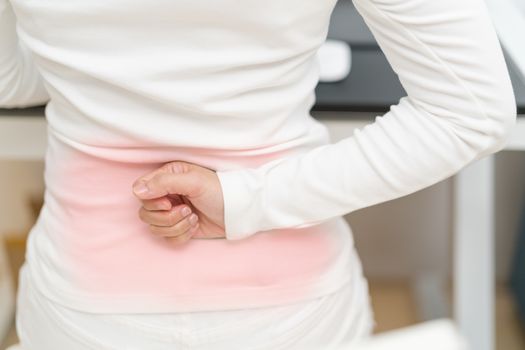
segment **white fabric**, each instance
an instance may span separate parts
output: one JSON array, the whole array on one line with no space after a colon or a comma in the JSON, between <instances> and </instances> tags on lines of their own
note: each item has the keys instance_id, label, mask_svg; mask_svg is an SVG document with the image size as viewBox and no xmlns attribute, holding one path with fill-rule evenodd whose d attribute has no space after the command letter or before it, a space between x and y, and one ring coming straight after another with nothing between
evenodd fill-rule
<instances>
[{"instance_id":1,"label":"white fabric","mask_svg":"<svg viewBox=\"0 0 525 350\"><path fill-rule=\"evenodd\" d=\"M56 303L87 312L109 313L205 311L268 306L308 300L331 293L353 279L353 289L361 288L362 271L350 268L355 254L350 228L341 216L311 228L271 230L240 242L225 239L193 240L177 251L154 239L137 214L140 205L130 192L133 180L169 161L184 160L221 171L260 165L312 149L329 141L327 129L309 115L319 71L314 54L324 41L334 0L306 4L299 0L262 2L222 0L205 4L189 1L150 1L96 0L85 2L46 0L32 1L0 0L0 107L23 107L47 102L48 140L45 173L45 201L37 222L30 231L26 259L40 290Z\"/></svg>"},{"instance_id":2,"label":"white fabric","mask_svg":"<svg viewBox=\"0 0 525 350\"><path fill-rule=\"evenodd\" d=\"M123 1L74 3L57 1L30 1L12 0L21 23L19 36L36 52L50 93L56 99L50 107L49 118L60 132L73 140L101 144L122 143L124 136L186 146L210 146L237 150L289 142L305 144L309 138L312 144L328 143L325 132L307 114L314 101L313 89L319 78L315 52L325 39L334 0L309 2L275 0L268 2L223 0L211 10L193 2L164 4L143 1L132 5ZM501 49L485 4L483 0L393 0L353 0L354 4L373 33L408 94L375 122L336 144L319 146L292 159L264 165L255 170L218 171L225 195L225 220L228 239L239 239L263 230L311 224L411 193L444 179L474 160L501 149L516 118L515 100ZM0 2L0 62L4 72L0 76L0 106L25 106L47 101L46 92L24 45L16 46L12 14L7 0ZM76 128L74 119L66 117L66 107L80 109L79 120L92 120L88 127ZM156 128L158 122L167 118L177 121L178 127L187 131L174 135L173 130ZM158 103L156 113L133 101L134 96ZM152 22L147 28L136 25L136 32L130 32L128 24L139 20ZM48 24L51 15L66 26L42 27L39 23ZM205 117L209 127L205 130L192 120ZM179 40L177 50L164 44ZM149 118L133 118L130 109L137 116L148 114ZM109 33L106 27L110 21L116 23Z\"/></svg>"},{"instance_id":3,"label":"white fabric","mask_svg":"<svg viewBox=\"0 0 525 350\"><path fill-rule=\"evenodd\" d=\"M134 179L170 161L183 160L218 170L237 169L260 165L301 153L330 142L327 129L309 115L319 74L315 53L325 39L334 0L305 3L299 0L261 2L222 0L207 4L191 1L153 1L96 0L85 2L46 0L32 1L0 0L0 107L21 107L48 102L45 110L48 123L48 143L45 172L45 201L37 222L30 231L26 258L40 291L55 302L85 312L112 313L208 311L282 305L328 295L352 280L354 290L361 288L362 270L352 269L355 252L349 226L341 216L309 228L287 228L262 232L240 242L227 239L193 240L177 250L154 238L137 214L140 205L130 191Z\"/></svg>"},{"instance_id":4,"label":"white fabric","mask_svg":"<svg viewBox=\"0 0 525 350\"><path fill-rule=\"evenodd\" d=\"M221 311L166 314L104 314L86 313L64 307L48 299L37 290L24 264L20 273L20 290L18 294L16 324L20 342L6 350L55 350L59 349L78 350L139 350L212 349L216 350L247 349L266 349L270 350L287 349L343 349L362 340L371 334L373 323L366 285L355 294L350 283L334 293L304 302L276 307Z\"/></svg>"},{"instance_id":5,"label":"white fabric","mask_svg":"<svg viewBox=\"0 0 525 350\"><path fill-rule=\"evenodd\" d=\"M483 0L356 0L352 1L372 31L408 94L376 121L333 145L325 126L310 116L319 69L316 53L326 38L330 16L336 1L271 0L265 1L125 1L0 0L0 107L23 107L48 102L46 109L51 144L46 155L46 200L38 225L31 231L27 259L42 291L55 302L86 311L119 312L196 309L200 300L212 303L205 308L244 307L312 299L336 290L353 277L355 289L360 287L361 271L351 271L352 240L341 216L352 211L409 194L448 177L476 159L502 149L516 116L516 104L502 52ZM137 218L130 185L140 173L177 159L190 161L216 170L224 193L226 236L225 240L194 240L176 255L151 239Z\"/></svg>"},{"instance_id":6,"label":"white fabric","mask_svg":"<svg viewBox=\"0 0 525 350\"><path fill-rule=\"evenodd\" d=\"M384 115L377 117L374 123L357 130L350 136L334 144L320 146L308 152L283 161L266 164L257 168L218 172L225 194L225 209L226 231L229 239L242 239L259 231L285 227L302 227L409 194L449 177L471 162L503 148L508 134L516 120L516 104L508 72L494 28L483 0L395 0L391 1L371 0L353 0L355 5L374 35L408 94L404 97ZM299 201L290 201L289 198L303 198Z\"/></svg>"}]
</instances>

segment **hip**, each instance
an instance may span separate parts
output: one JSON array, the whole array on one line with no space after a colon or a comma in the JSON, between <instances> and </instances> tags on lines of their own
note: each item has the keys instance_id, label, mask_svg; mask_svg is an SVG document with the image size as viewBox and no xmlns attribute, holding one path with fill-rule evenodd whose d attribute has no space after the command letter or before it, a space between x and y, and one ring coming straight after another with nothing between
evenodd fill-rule
<instances>
[{"instance_id":1,"label":"hip","mask_svg":"<svg viewBox=\"0 0 525 350\"><path fill-rule=\"evenodd\" d=\"M70 349L74 350L97 349L146 349L150 350L171 349L230 349L234 348L253 349L330 349L349 344L368 336L373 328L373 320L366 281L362 278L346 284L335 292L305 301L276 306L232 310L168 313L104 314L78 311L56 303L42 294L31 279L24 264L20 272L20 284L17 300L16 326L21 343L20 347L25 350Z\"/></svg>"},{"instance_id":2,"label":"hip","mask_svg":"<svg viewBox=\"0 0 525 350\"><path fill-rule=\"evenodd\" d=\"M194 240L182 249L175 251L159 244L145 234L130 230L101 230L107 237L113 235L128 235L116 238L97 240L95 229L84 231L86 227L77 227L80 232L56 219L49 207L54 208L52 201L45 204L38 219L29 236L26 257L33 278L45 295L59 303L92 312L179 312L275 305L309 299L335 291L346 282L361 275L350 229L344 218L337 218L316 227L309 227L298 230L283 230L276 232L259 233L241 242L233 242L225 240ZM71 235L83 236L87 238L72 240Z\"/></svg>"}]
</instances>

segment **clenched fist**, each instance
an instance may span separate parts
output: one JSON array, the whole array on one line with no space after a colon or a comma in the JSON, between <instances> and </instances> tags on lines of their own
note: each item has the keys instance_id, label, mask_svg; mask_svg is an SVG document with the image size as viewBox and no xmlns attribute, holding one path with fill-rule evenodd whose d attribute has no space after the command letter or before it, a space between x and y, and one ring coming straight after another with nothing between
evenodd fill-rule
<instances>
[{"instance_id":1,"label":"clenched fist","mask_svg":"<svg viewBox=\"0 0 525 350\"><path fill-rule=\"evenodd\" d=\"M224 207L222 191L219 180L214 170L183 161L173 161L165 164L161 167L137 179L133 185L133 194L143 203L138 213L141 220L150 225L150 230L153 234L163 237L172 243L178 245L186 242L192 238L225 238L224 223Z\"/></svg>"}]
</instances>

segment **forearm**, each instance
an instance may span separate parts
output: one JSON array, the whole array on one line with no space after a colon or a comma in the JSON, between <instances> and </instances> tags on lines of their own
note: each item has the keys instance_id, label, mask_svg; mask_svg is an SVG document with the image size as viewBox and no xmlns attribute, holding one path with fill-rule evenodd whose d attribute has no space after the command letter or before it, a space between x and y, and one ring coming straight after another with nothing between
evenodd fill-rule
<instances>
[{"instance_id":1,"label":"forearm","mask_svg":"<svg viewBox=\"0 0 525 350\"><path fill-rule=\"evenodd\" d=\"M355 0L354 4L371 30L408 94L387 113L338 143L322 146L299 156L259 168L218 172L225 195L225 213L226 231L228 239L239 239L260 231L284 227L297 227L313 224L369 206L406 195L429 186L450 176L471 162L501 149L516 118L516 105L506 65L494 29L482 0L408 0L389 1Z\"/></svg>"}]
</instances>

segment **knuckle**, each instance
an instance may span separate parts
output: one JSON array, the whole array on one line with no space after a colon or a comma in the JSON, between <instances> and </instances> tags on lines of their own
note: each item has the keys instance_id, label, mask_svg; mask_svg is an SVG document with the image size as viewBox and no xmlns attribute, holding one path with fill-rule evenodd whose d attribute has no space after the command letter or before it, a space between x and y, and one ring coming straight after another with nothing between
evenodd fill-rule
<instances>
[{"instance_id":1,"label":"knuckle","mask_svg":"<svg viewBox=\"0 0 525 350\"><path fill-rule=\"evenodd\" d=\"M171 232L173 233L169 236L175 237L178 237L184 234L186 230L182 225L176 225Z\"/></svg>"},{"instance_id":2,"label":"knuckle","mask_svg":"<svg viewBox=\"0 0 525 350\"><path fill-rule=\"evenodd\" d=\"M187 231L190 236L191 239L191 235L192 236L198 232L199 224L200 223L198 223L194 225L187 230Z\"/></svg>"},{"instance_id":3,"label":"knuckle","mask_svg":"<svg viewBox=\"0 0 525 350\"><path fill-rule=\"evenodd\" d=\"M139 179L135 180L132 184L132 188L135 188L141 181L141 179Z\"/></svg>"},{"instance_id":4,"label":"knuckle","mask_svg":"<svg viewBox=\"0 0 525 350\"><path fill-rule=\"evenodd\" d=\"M149 228L152 233L156 235L164 235L165 233L166 232L162 229L163 228L155 225L151 225L151 223Z\"/></svg>"},{"instance_id":5,"label":"knuckle","mask_svg":"<svg viewBox=\"0 0 525 350\"><path fill-rule=\"evenodd\" d=\"M181 221L180 225L180 229L183 231L185 231L191 228L191 224L188 217L187 217L182 221Z\"/></svg>"},{"instance_id":6,"label":"knuckle","mask_svg":"<svg viewBox=\"0 0 525 350\"><path fill-rule=\"evenodd\" d=\"M187 171L188 171L189 167L187 162L181 161L176 161L168 164L169 168L172 173L183 173Z\"/></svg>"},{"instance_id":7,"label":"knuckle","mask_svg":"<svg viewBox=\"0 0 525 350\"><path fill-rule=\"evenodd\" d=\"M167 219L169 226L173 226L177 224L179 221L179 217L177 212L175 211L169 211L167 215Z\"/></svg>"},{"instance_id":8,"label":"knuckle","mask_svg":"<svg viewBox=\"0 0 525 350\"><path fill-rule=\"evenodd\" d=\"M175 245L179 245L183 244L188 241L191 235L186 233L171 237L166 237L166 238L170 243L171 244Z\"/></svg>"},{"instance_id":9,"label":"knuckle","mask_svg":"<svg viewBox=\"0 0 525 350\"><path fill-rule=\"evenodd\" d=\"M179 239L183 239L182 236L184 236L187 232L189 228L189 226L185 221L187 220L184 220L175 225L170 228L170 232L169 237L175 239L175 238Z\"/></svg>"},{"instance_id":10,"label":"knuckle","mask_svg":"<svg viewBox=\"0 0 525 350\"><path fill-rule=\"evenodd\" d=\"M196 232L199 227L199 223L198 221L195 225L194 224L190 230L192 233Z\"/></svg>"}]
</instances>

